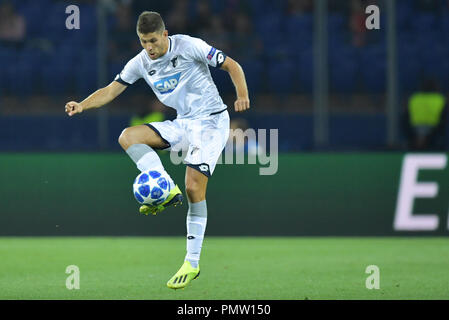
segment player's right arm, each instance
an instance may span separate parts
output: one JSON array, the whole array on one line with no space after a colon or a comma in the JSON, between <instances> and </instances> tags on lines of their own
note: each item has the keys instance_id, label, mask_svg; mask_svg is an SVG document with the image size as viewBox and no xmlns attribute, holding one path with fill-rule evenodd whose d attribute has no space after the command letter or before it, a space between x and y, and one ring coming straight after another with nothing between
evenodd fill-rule
<instances>
[{"instance_id":1,"label":"player's right arm","mask_svg":"<svg viewBox=\"0 0 449 320\"><path fill-rule=\"evenodd\" d=\"M107 86L96 91L89 96L81 102L69 101L65 106L65 112L70 116L84 111L93 108L97 108L102 106L108 103L113 100L127 88L127 86L117 81L113 81Z\"/></svg>"}]
</instances>

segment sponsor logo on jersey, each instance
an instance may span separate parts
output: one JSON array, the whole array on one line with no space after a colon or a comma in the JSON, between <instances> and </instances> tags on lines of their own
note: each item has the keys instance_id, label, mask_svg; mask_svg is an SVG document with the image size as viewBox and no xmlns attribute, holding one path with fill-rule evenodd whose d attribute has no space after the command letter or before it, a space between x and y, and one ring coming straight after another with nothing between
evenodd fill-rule
<instances>
[{"instance_id":1,"label":"sponsor logo on jersey","mask_svg":"<svg viewBox=\"0 0 449 320\"><path fill-rule=\"evenodd\" d=\"M175 90L175 89L179 83L180 75L181 77L181 72L178 73L172 76L164 78L158 81L153 83L154 87L158 90L160 94L166 94L170 93Z\"/></svg>"},{"instance_id":2,"label":"sponsor logo on jersey","mask_svg":"<svg viewBox=\"0 0 449 320\"><path fill-rule=\"evenodd\" d=\"M216 51L216 48L212 47L210 51L207 56L207 59L210 60L212 59Z\"/></svg>"}]
</instances>

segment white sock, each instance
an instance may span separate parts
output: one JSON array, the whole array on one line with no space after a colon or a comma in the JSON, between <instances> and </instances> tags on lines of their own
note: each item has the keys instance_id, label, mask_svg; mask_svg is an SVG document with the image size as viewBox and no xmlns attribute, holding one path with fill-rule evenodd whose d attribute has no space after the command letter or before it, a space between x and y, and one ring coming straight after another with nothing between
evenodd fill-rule
<instances>
[{"instance_id":1,"label":"white sock","mask_svg":"<svg viewBox=\"0 0 449 320\"><path fill-rule=\"evenodd\" d=\"M200 257L203 240L207 222L207 209L206 200L195 203L189 203L189 208L186 221L187 229L187 247L186 245L187 253L185 259L187 261L189 261L193 268L197 268L199 264Z\"/></svg>"},{"instance_id":2,"label":"white sock","mask_svg":"<svg viewBox=\"0 0 449 320\"><path fill-rule=\"evenodd\" d=\"M149 146L145 144L132 144L126 151L132 160L136 163L137 167L141 172L149 170L156 170L168 176L170 181L170 187L174 188L175 185L169 174L165 170L162 164L159 157L155 151Z\"/></svg>"}]
</instances>

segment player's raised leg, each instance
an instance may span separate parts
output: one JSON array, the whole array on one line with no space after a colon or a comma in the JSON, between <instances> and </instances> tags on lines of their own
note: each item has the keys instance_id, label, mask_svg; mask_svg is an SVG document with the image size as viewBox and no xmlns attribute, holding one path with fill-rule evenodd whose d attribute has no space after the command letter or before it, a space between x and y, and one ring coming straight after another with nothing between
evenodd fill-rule
<instances>
[{"instance_id":1,"label":"player's raised leg","mask_svg":"<svg viewBox=\"0 0 449 320\"><path fill-rule=\"evenodd\" d=\"M200 270L199 263L202 245L207 222L207 215L206 192L208 177L192 167L187 167L186 172L186 177L185 181L189 207L186 224L187 226L187 252L184 263L175 275L167 282L167 286L174 289L183 288L199 276Z\"/></svg>"},{"instance_id":2,"label":"player's raised leg","mask_svg":"<svg viewBox=\"0 0 449 320\"><path fill-rule=\"evenodd\" d=\"M153 207L145 205L140 207L140 212L144 214L150 213L155 214L169 205L178 205L182 200L182 193L165 170L159 157L153 148L162 149L167 148L171 145L166 141L147 125L140 125L138 126L130 127L123 130L119 138L119 143L122 147L136 164L137 167L140 171L155 170L165 174L169 179L170 186L171 188L170 195L164 203L157 207Z\"/></svg>"}]
</instances>

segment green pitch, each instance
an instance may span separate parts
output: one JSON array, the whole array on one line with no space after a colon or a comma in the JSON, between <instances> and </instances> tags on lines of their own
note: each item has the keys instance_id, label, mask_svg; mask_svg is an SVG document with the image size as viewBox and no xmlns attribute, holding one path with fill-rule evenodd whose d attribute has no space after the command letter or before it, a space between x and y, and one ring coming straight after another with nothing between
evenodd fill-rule
<instances>
[{"instance_id":1,"label":"green pitch","mask_svg":"<svg viewBox=\"0 0 449 320\"><path fill-rule=\"evenodd\" d=\"M146 238L108 237L97 238L81 237L77 238L0 238L0 299L184 299L221 299L225 300L242 299L283 299L445 299L449 299L449 244L446 238L237 238L220 238L206 237L203 246L200 277L184 290L171 290L166 287L166 282L181 266L185 253L185 238ZM74 264L80 269L80 290L67 290L66 285L66 267ZM368 265L377 265L380 271L380 289L366 289L365 282L369 275L365 271Z\"/></svg>"}]
</instances>

